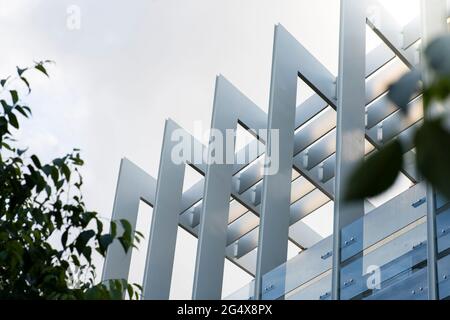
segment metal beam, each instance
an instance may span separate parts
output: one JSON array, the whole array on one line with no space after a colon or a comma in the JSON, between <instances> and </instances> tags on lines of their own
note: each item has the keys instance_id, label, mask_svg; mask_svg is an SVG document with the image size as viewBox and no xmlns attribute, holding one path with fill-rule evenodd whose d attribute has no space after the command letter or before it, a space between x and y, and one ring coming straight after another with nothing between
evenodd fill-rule
<instances>
[{"instance_id":1,"label":"metal beam","mask_svg":"<svg viewBox=\"0 0 450 320\"><path fill-rule=\"evenodd\" d=\"M367 3L360 0L341 0L340 33L340 42L338 88L336 156L335 201L334 212L332 290L332 299L340 300L341 256L341 229L364 215L364 200L351 203L346 203L344 199L350 176L358 163L364 158L365 150L365 112L364 108L366 99L365 92L365 64L366 32L365 28Z\"/></svg>"},{"instance_id":2,"label":"metal beam","mask_svg":"<svg viewBox=\"0 0 450 320\"><path fill-rule=\"evenodd\" d=\"M343 231L345 240L354 238L355 242L345 248L344 253L346 257L352 259L359 256L365 251L364 258L368 257L369 252L375 248L382 242L388 240L385 246L381 246L380 250L385 252L384 256L384 262L389 262L409 251L423 238L415 239L410 246L403 242L395 247L390 247L404 231L424 218L426 214L426 205L412 206L425 196L425 184L421 183L414 186L403 193L367 214L359 227L350 226ZM291 291L299 291L295 288L301 288L300 291L309 291L310 287L314 286L318 278L330 272L332 267L332 236L324 239L287 262L273 270L264 276L264 287L273 288L265 293L264 299L276 299ZM323 287L312 298L317 300L320 296L329 297L331 293L331 277L329 277ZM366 273L362 273L358 276L352 276L355 282ZM370 260L364 260L365 265L369 264ZM401 210L401 215L395 214ZM380 260L375 264L380 265ZM391 222L386 225L386 221Z\"/></svg>"},{"instance_id":3,"label":"metal beam","mask_svg":"<svg viewBox=\"0 0 450 320\"><path fill-rule=\"evenodd\" d=\"M317 111L307 111L312 110L311 106L316 106L316 104L310 103L315 101L317 103L322 100L317 96L314 96L305 103L305 104L296 108L301 112L297 112L296 120L296 124L299 125L301 124L299 114L304 115L310 114L308 119L306 116L306 121L310 119L311 116L321 111L326 104L321 106ZM248 187L258 182L261 177L256 179L252 183L252 179L250 175L247 179L245 173L237 174L233 179L236 184L239 185L239 192L245 191ZM316 174L310 174L309 171L303 170L302 166L298 165L296 168L300 170L309 180L313 182L323 191L333 199L332 188L324 188L321 183ZM300 130L296 136L296 141L304 140L302 144L297 144L300 150L305 147L300 147L302 145L308 145L304 143L305 139L304 138L309 136L309 131L314 131L314 126L309 126L308 131L305 130ZM259 176L260 171L261 171L256 162L255 164L251 164L249 168L244 172L252 171L257 173L256 176ZM326 160L325 168L332 168L331 174L334 174L332 162ZM387 62L382 60L378 56L378 64L382 65L382 64ZM305 57L305 59L310 61L310 56L308 53ZM194 201L199 201L201 198L201 194L200 196ZM313 123L317 122L318 125L321 121L315 120ZM312 144L316 140L312 139L314 140L310 140ZM195 202L191 201L189 207ZM246 188L245 185L246 183L250 183ZM197 190L201 190L203 188L197 188ZM303 71L306 75L307 71ZM303 79L307 77L303 75ZM389 57L384 57L389 60ZM375 62L371 64L376 65ZM322 130L323 128L323 122L322 124ZM386 103L385 107L388 105ZM310 108L305 108L308 106ZM293 163L298 163L299 161ZM325 122L328 123L329 121ZM201 184L202 182L198 183Z\"/></svg>"},{"instance_id":4,"label":"metal beam","mask_svg":"<svg viewBox=\"0 0 450 320\"><path fill-rule=\"evenodd\" d=\"M335 128L335 116L331 114L331 110L325 111L327 103L323 98L332 103L331 107L336 108L334 93L329 89L334 78L329 71L324 71L325 76L319 77L315 76L311 69L303 67L305 65L314 65L320 70L326 70L306 49L299 44L303 62L299 72L300 77L306 80L311 86L317 90L325 90L325 94L321 93L322 99L317 93L302 104L297 107L296 116L296 127L297 129L307 123L309 124L295 134L295 155L316 142L325 134ZM398 110L391 106L384 95L373 101L374 97L370 90L366 99L369 104L367 108L368 130L378 123L391 114ZM242 193L262 179L261 172L261 163L257 161L252 163L241 173L233 177L234 183L239 186L239 193ZM386 46L380 46L367 55L367 65L371 65L366 71L366 77L372 76L373 70L378 69L385 65L396 56L389 50L390 54L385 50ZM295 167L320 189L324 192L333 200L334 194L323 188L321 182L313 175L312 175L300 165ZM375 83L379 80L380 76L368 80L368 87L375 87ZM264 118L261 114L265 114L262 110L258 109L255 114ZM415 180L415 176L406 171L407 176ZM240 166L235 168L235 174L244 166ZM182 210L186 210L193 204L191 201L189 206L184 206ZM200 201L201 195L195 199L194 203ZM322 113L309 123L307 122L320 113ZM246 127L250 127L244 121L240 122ZM385 129L390 130L390 124L387 124ZM376 94L375 97L383 93L383 91Z\"/></svg>"},{"instance_id":5,"label":"metal beam","mask_svg":"<svg viewBox=\"0 0 450 320\"><path fill-rule=\"evenodd\" d=\"M182 192L186 163L175 163L172 158L172 151L178 142L172 138L175 131L181 129L172 120L166 120L164 132L163 144L160 159L156 192L156 196L150 231L149 243L147 253L143 285L143 299L154 300L165 300L169 299L172 274L174 259L176 242L181 204Z\"/></svg>"},{"instance_id":6,"label":"metal beam","mask_svg":"<svg viewBox=\"0 0 450 320\"><path fill-rule=\"evenodd\" d=\"M405 47L403 39L403 30L391 14L376 0L363 0L367 2L368 8L370 11L370 16L367 17L367 23L373 30L388 46L407 66L412 67L414 64L405 53L404 47Z\"/></svg>"},{"instance_id":7,"label":"metal beam","mask_svg":"<svg viewBox=\"0 0 450 320\"><path fill-rule=\"evenodd\" d=\"M435 191L431 184L427 184L427 253L428 257L427 268L428 296L429 300L439 300L437 260L437 242L436 219L436 206ZM436 37L448 32L447 17L447 0L421 0L422 36L422 41L425 46ZM425 83L431 81L431 75L423 60L423 77ZM426 114L425 117L431 116Z\"/></svg>"},{"instance_id":8,"label":"metal beam","mask_svg":"<svg viewBox=\"0 0 450 320\"><path fill-rule=\"evenodd\" d=\"M200 219L196 265L194 277L193 299L221 299L224 262L226 251L230 197L232 193L232 177L234 168L234 156L231 162L227 157L227 152L232 150L234 155L235 143L235 136L229 136L230 129L234 134L237 128L238 122L241 121L254 130L265 130L266 122L263 111L241 93L229 82L223 76L217 76L216 83L212 121L211 126L212 130L208 153L208 162L206 167L202 207ZM270 135L268 144L270 148ZM291 177L291 165L289 178ZM266 139L263 134L262 139Z\"/></svg>"},{"instance_id":9,"label":"metal beam","mask_svg":"<svg viewBox=\"0 0 450 320\"><path fill-rule=\"evenodd\" d=\"M311 73L311 77L315 74L325 78L317 79L317 85L322 87L320 91L330 104L333 100L334 84L334 76L326 73L323 68L319 69L320 73L315 73L319 67L319 63L311 59L310 63L302 63L301 58L309 53L280 24L275 27L270 96L268 118L268 135L265 163L277 166L277 172L265 175L263 182L261 212L255 282L255 296L258 300L262 294L262 276L287 260L288 239L290 222L290 206L291 180L293 161L295 118L298 74L300 67L304 67L304 73ZM272 145L277 145L276 152L278 152L277 163L272 159Z\"/></svg>"},{"instance_id":10,"label":"metal beam","mask_svg":"<svg viewBox=\"0 0 450 320\"><path fill-rule=\"evenodd\" d=\"M313 56L292 37L292 44L296 49L296 58L282 63L295 65L295 59L302 61L293 70L317 93L296 109L294 129L309 123L295 134L293 167L329 197L322 199L323 195L318 190L302 194L300 199L290 199L288 205L292 203L287 215L291 224L310 213L311 207L305 206L305 201L311 202L323 201L327 202L335 196L333 188L336 156L330 143L335 133L334 115L325 120L328 111L324 111L329 103L334 109L338 105L336 95L335 84L336 78ZM415 54L417 42L420 38L420 29L414 21L401 30L392 18L382 13L381 23L368 17L367 22L389 47L409 66L416 64ZM420 121L413 123L409 126L397 127L395 108L389 108L382 91L367 90L366 99L368 114L367 138L377 146L383 145L384 141L375 141L372 128L380 121L387 119L384 124L386 137L392 138L397 136L409 139L413 130ZM261 184L257 185L262 179L260 165L257 161L246 168L247 164L237 164L231 169L232 179L230 193L237 201L253 212L259 215L261 196L264 204L264 196L261 192ZM211 205L195 205L202 200L204 190L210 189L207 182L201 181L182 196L179 214L182 214L180 223L190 231L202 215L211 211L205 207L217 208L225 213L225 195L217 193L223 201L219 204L214 201L203 201ZM232 221L220 216L226 223L221 223L222 239L226 237L228 246L230 241L240 239L252 228L257 226L257 218L247 211L237 213L231 226L225 226ZM371 76L394 58L394 54L384 46L380 46L367 56L367 63L364 69L366 77ZM254 104L249 104L249 110L237 121L247 129L267 128L267 115ZM367 81L368 87L383 78L388 68L396 67L393 62L383 73L372 77ZM201 172L208 171L206 163L197 163L192 166ZM240 104L245 97L240 92L233 103ZM134 200L130 218L132 222L135 206L138 201ZM305 169L304 161L306 154L310 160ZM125 195L118 185L117 195ZM261 142L266 142L267 137L259 136ZM308 122L322 112L320 116L310 122ZM256 246L256 240L248 247ZM247 146L244 153L253 146ZM200 215L200 208L204 214ZM172 229L175 224L170 223ZM126 273L123 269L119 273ZM132 197L136 195L135 189ZM175 215L171 215L174 221ZM411 158L408 153L406 157Z\"/></svg>"},{"instance_id":11,"label":"metal beam","mask_svg":"<svg viewBox=\"0 0 450 320\"><path fill-rule=\"evenodd\" d=\"M156 180L127 159L122 159L118 179L113 207L112 220L117 221L124 219L128 220L135 231L139 205L141 200L149 204L153 204L155 199L156 184ZM130 250L126 253L118 241L114 241L110 246L107 251L103 268L102 281L106 281L112 279L128 279L132 251ZM122 232L118 229L118 233Z\"/></svg>"}]
</instances>

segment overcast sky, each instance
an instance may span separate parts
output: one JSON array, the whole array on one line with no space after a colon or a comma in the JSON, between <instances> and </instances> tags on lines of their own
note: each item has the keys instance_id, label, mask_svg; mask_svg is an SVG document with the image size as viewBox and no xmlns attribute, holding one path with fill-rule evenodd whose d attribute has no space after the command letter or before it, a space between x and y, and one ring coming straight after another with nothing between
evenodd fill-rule
<instances>
[{"instance_id":1,"label":"overcast sky","mask_svg":"<svg viewBox=\"0 0 450 320\"><path fill-rule=\"evenodd\" d=\"M274 24L281 23L333 73L337 72L339 0L137 0L131 1L105 0L0 0L0 36L2 43L0 66L0 77L11 74L17 65L28 66L33 60L50 59L57 63L50 67L50 81L38 75L32 79L33 92L28 101L34 112L33 120L27 123L20 142L31 147L31 151L47 160L70 151L74 147L81 148L86 161L84 194L89 208L96 210L106 218L110 218L120 159L126 156L156 178L165 118L171 118L193 134L194 122L200 121L206 129L210 125L215 77L220 72L265 111L268 105ZM178 242L171 298L190 298L196 241L191 236L181 231ZM405 0L383 0L384 4L404 23L411 19L417 10L417 1ZM224 295L228 295L252 278L227 262L225 272ZM68 9L72 4L80 9L80 29L71 30ZM142 277L143 247L138 258L134 257L131 279L137 281ZM148 233L151 210L143 208L139 228ZM330 220L322 231L327 233L331 227ZM188 183L192 184L196 178L190 173Z\"/></svg>"}]
</instances>

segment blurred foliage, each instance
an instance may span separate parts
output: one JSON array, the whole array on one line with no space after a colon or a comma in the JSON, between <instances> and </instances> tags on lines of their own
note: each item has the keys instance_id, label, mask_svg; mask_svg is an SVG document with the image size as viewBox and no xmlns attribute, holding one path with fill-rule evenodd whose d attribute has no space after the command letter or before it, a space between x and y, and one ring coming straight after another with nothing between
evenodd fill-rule
<instances>
[{"instance_id":1,"label":"blurred foliage","mask_svg":"<svg viewBox=\"0 0 450 320\"><path fill-rule=\"evenodd\" d=\"M84 163L80 156L80 150L74 149L71 153L44 164L37 156L17 147L18 142L13 137L20 127L19 119L31 117L31 110L24 102L22 97L31 93L31 87L26 75L32 71L48 75L46 68L49 61L42 61L28 68L17 68L17 75L0 80L0 101L3 110L0 114L0 299L122 299L126 291L131 298L138 298L141 290L140 286L130 284L124 279L111 280L100 284L95 283L96 270L93 261L93 250L104 257L109 246L117 239L127 253L142 237L141 233L133 231L129 221L111 222L109 233L103 233L103 224L97 213L86 209L81 192L83 181L80 170ZM119 235L118 226L122 230Z\"/></svg>"},{"instance_id":2,"label":"blurred foliage","mask_svg":"<svg viewBox=\"0 0 450 320\"><path fill-rule=\"evenodd\" d=\"M422 66L427 73L427 78L424 82L422 78L423 71L414 69L403 76L395 83L390 86L388 94L389 99L402 111L404 116L408 117L411 99L421 92L423 96L423 111L425 116L422 125L415 133L414 140L415 144L416 166L419 174L434 187L441 194L450 199L450 138L449 127L450 65L450 36L446 35L433 40L424 51L424 65ZM351 176L347 190L346 201L353 201L376 196L386 191L394 184L403 166L403 154L407 151L401 140L396 138L360 164Z\"/></svg>"}]
</instances>

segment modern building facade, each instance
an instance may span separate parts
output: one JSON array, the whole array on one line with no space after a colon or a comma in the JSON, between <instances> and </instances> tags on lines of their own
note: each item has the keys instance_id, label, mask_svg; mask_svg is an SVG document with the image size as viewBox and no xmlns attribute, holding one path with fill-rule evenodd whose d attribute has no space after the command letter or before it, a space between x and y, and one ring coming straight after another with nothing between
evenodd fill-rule
<instances>
[{"instance_id":1,"label":"modern building facade","mask_svg":"<svg viewBox=\"0 0 450 320\"><path fill-rule=\"evenodd\" d=\"M218 164L206 160L177 163L173 161L174 133L190 136L172 120L166 121L159 172L157 180L125 158L121 164L113 211L113 220L128 219L135 227L140 200L154 207L143 287L143 299L168 299L178 225L198 238L193 299L221 299L224 259L228 259L253 276L254 280L227 298L242 300L270 299L317 300L342 299L444 299L450 296L450 204L432 190L415 171L413 135L423 121L422 100L420 93L410 101L411 115L406 119L386 98L387 83L404 71L421 65L421 48L435 36L448 31L449 3L445 0L422 0L421 15L403 28L376 0L341 0L339 71L336 77L281 25L275 27L269 110L267 114L251 101L222 75L217 77L211 127L224 136L239 125L250 131L257 139L235 154L233 158L247 161ZM350 173L364 157L375 152L394 139L401 139L407 146L402 174L410 180L412 187L376 209L368 200L349 204L342 201ZM302 220L329 202L334 202L334 234L317 242ZM118 244L112 244L105 261L103 279L128 278L132 253L124 254ZM184 172L188 164L205 177L183 193ZM296 105L298 80L304 81L316 93L303 103ZM366 25L382 40L382 44L366 53ZM293 259L286 259L289 240L302 249ZM264 165L273 160L273 152L277 152L277 171L268 175ZM206 151L213 145L206 146L193 139L192 150Z\"/></svg>"}]
</instances>

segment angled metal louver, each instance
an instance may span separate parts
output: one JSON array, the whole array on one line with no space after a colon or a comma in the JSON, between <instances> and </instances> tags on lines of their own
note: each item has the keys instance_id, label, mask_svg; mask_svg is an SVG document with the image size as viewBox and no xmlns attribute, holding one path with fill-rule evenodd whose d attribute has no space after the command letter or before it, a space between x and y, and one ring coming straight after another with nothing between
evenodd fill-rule
<instances>
[{"instance_id":1,"label":"angled metal louver","mask_svg":"<svg viewBox=\"0 0 450 320\"><path fill-rule=\"evenodd\" d=\"M143 200L154 208L144 280L144 299L168 299L178 224L199 239L193 294L193 299L221 299L223 259L227 258L252 275L256 275L255 295L262 297L262 276L286 261L288 240L320 257L327 254L311 246L311 239L317 239L317 235L304 224L301 235L291 227L313 212L342 195L343 173L350 169L355 160L348 161L341 155L353 150L344 144L343 136L349 130L347 118L353 111L350 127L355 125L361 133L358 137L358 160L396 138L410 143L405 159L412 159L413 149L412 136L422 120L420 95L411 100L412 117L405 121L400 121L400 112L386 99L387 83L392 77L418 65L421 34L420 19L414 20L402 29L377 1L342 0L342 18L358 25L358 36L365 32L365 23L379 36L383 43L367 54L363 53L350 66L348 61L341 61L339 75L335 76L329 71L280 24L275 27L270 107L267 114L251 101L223 76L217 76L213 112L212 127L224 133L228 129L236 129L238 124L251 130L269 129L268 135L263 135L235 154L235 158L245 159L245 163L230 165L209 164L204 162L175 164L169 159L175 143L171 138L174 130L183 130L172 120L166 121L159 173L157 181L126 159L122 160L116 192L112 220L128 219L135 228L139 202ZM263 177L264 150L247 159L246 155L259 143L264 143L269 151L272 142L270 129L278 129L280 134L280 174ZM124 254L118 244L113 244L107 253L102 279L128 278L131 253ZM186 191L182 193L185 165L192 166L205 177ZM297 82L300 78L316 93L296 107ZM349 38L357 34L348 27L341 30L341 55L346 57ZM347 74L358 63L357 98L349 96L356 72ZM405 166L403 173L414 183L421 182L412 166ZM362 37L361 43L352 43L359 53L366 48ZM205 151L209 148L192 138L196 148ZM328 251L333 247L339 240L326 240ZM343 101L353 101L348 108L342 108ZM317 270L328 270L332 266L327 264ZM348 18L356 12L363 15L356 18ZM374 8L379 11L376 15L371 14ZM323 247L323 241L316 244Z\"/></svg>"}]
</instances>

